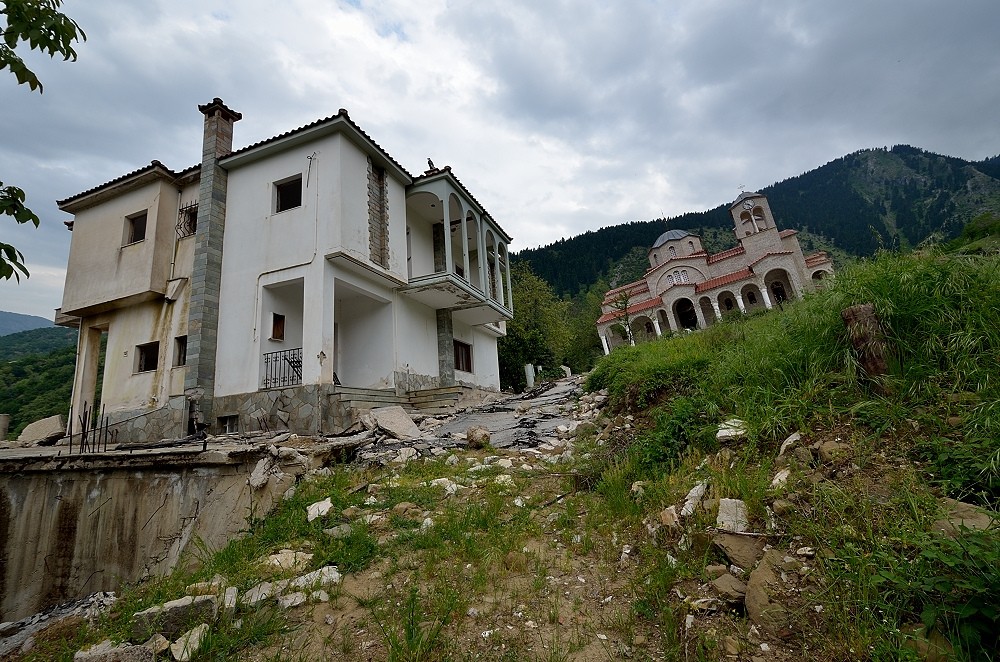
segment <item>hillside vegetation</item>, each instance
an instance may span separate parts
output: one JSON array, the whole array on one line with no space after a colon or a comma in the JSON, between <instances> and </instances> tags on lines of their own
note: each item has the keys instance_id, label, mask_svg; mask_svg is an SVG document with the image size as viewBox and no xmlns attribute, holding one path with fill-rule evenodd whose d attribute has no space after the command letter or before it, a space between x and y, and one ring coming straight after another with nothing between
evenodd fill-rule
<instances>
[{"instance_id":1,"label":"hillside vegetation","mask_svg":"<svg viewBox=\"0 0 1000 662\"><path fill-rule=\"evenodd\" d=\"M4 311L0 311L0 337L19 332L33 329L49 327L53 326L53 322L44 318L32 315L28 315Z\"/></svg>"},{"instance_id":2,"label":"hillside vegetation","mask_svg":"<svg viewBox=\"0 0 1000 662\"><path fill-rule=\"evenodd\" d=\"M54 327L29 330L0 337L0 412L11 415L8 437L14 438L31 422L57 414L66 415L69 407L74 369L77 331L73 329Z\"/></svg>"},{"instance_id":3,"label":"hillside vegetation","mask_svg":"<svg viewBox=\"0 0 1000 662\"><path fill-rule=\"evenodd\" d=\"M813 170L762 189L781 229L799 229L803 250L837 250L856 257L873 255L879 248L911 248L932 237L942 240L953 239L972 218L987 211L1000 214L1000 156L977 163L935 154L901 144L890 149L868 149L849 154ZM732 223L725 203L711 210L685 214L664 220L634 221L589 232L539 248L520 251L514 257L529 264L535 273L551 284L558 296L572 296L611 272L632 249L639 248L644 253L661 233L669 228L685 229L705 237L708 250L718 251L735 243L731 230Z\"/></svg>"},{"instance_id":4,"label":"hillside vegetation","mask_svg":"<svg viewBox=\"0 0 1000 662\"><path fill-rule=\"evenodd\" d=\"M125 590L120 605L96 625L41 641L25 660L69 659L83 643L129 638L131 613L184 594L186 584L218 575L241 592L274 575L257 561L281 549L310 551L310 569L334 563L347 575L328 600L281 611L275 605L244 611L242 620L217 626L196 659L583 660L613 659L834 661L839 660L996 660L1000 615L1000 530L972 529L940 519L956 505L946 494L994 512L1000 502L1000 390L995 377L1000 355L1000 256L955 256L933 251L913 255L883 254L843 270L829 289L780 309L615 351L597 364L577 411L586 413L607 396L604 412L578 429L573 450L556 465L494 449L458 453L464 457L363 468L343 466L299 484L293 496L222 550L206 550L188 568ZM888 375L865 375L854 355L839 312L857 303L872 303L879 317L889 362ZM721 538L716 517L725 498L745 503L748 534ZM718 441L719 424L736 415L745 423L744 438ZM306 506L326 497L334 504L328 520L307 521ZM699 505L686 514L680 507L698 485L704 493ZM749 548L758 558L732 565ZM739 538L744 552L728 548Z\"/></svg>"}]
</instances>

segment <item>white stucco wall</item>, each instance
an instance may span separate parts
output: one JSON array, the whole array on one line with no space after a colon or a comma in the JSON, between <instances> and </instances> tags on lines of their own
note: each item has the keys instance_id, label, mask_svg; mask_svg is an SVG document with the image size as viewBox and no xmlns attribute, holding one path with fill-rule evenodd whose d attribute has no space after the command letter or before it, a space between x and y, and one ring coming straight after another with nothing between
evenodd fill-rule
<instances>
[{"instance_id":1,"label":"white stucco wall","mask_svg":"<svg viewBox=\"0 0 1000 662\"><path fill-rule=\"evenodd\" d=\"M431 377L439 376L438 358L436 314L434 310L414 301L408 297L397 294L396 305L396 370Z\"/></svg>"}]
</instances>

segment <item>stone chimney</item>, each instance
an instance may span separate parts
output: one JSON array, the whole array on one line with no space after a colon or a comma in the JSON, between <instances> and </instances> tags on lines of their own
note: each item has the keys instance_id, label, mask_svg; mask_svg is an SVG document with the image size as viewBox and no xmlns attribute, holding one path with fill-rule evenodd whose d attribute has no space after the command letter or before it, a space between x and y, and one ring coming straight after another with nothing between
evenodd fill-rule
<instances>
[{"instance_id":1,"label":"stone chimney","mask_svg":"<svg viewBox=\"0 0 1000 662\"><path fill-rule=\"evenodd\" d=\"M204 127L197 224L189 309L185 393L188 397L193 422L211 426L214 422L212 412L216 358L219 304L228 173L218 165L219 158L232 151L233 124L242 118L241 114L227 107L220 98L216 98L211 102L197 107L204 116Z\"/></svg>"}]
</instances>

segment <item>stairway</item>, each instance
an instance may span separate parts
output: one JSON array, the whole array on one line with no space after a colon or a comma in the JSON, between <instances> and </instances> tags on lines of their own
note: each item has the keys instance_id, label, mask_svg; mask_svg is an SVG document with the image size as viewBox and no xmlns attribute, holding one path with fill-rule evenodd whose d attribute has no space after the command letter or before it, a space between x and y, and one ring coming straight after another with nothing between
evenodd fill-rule
<instances>
[{"instance_id":1,"label":"stairway","mask_svg":"<svg viewBox=\"0 0 1000 662\"><path fill-rule=\"evenodd\" d=\"M335 433L343 432L359 421L364 413L374 408L398 405L411 413L419 413L432 416L453 414L464 388L460 386L445 387L412 392L404 395L397 395L393 389L373 389L337 386L329 397Z\"/></svg>"}]
</instances>

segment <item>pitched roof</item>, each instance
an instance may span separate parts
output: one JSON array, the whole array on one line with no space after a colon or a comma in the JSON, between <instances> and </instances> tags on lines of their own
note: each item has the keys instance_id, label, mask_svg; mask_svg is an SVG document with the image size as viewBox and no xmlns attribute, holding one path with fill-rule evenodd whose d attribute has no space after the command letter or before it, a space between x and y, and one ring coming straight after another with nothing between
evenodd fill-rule
<instances>
[{"instance_id":1,"label":"pitched roof","mask_svg":"<svg viewBox=\"0 0 1000 662\"><path fill-rule=\"evenodd\" d=\"M88 201L84 204L84 199L102 191L114 188L129 188L148 183L157 179L163 179L173 181L183 174L189 174L192 168L180 172L176 172L166 167L159 160L154 160L147 165L125 174L87 190L56 202L59 210L74 212L96 203L100 200Z\"/></svg>"},{"instance_id":2,"label":"pitched roof","mask_svg":"<svg viewBox=\"0 0 1000 662\"><path fill-rule=\"evenodd\" d=\"M812 267L826 263L832 263L832 260L828 254L824 251L817 251L817 252L809 255L804 258L807 267Z\"/></svg>"},{"instance_id":3,"label":"pitched roof","mask_svg":"<svg viewBox=\"0 0 1000 662\"><path fill-rule=\"evenodd\" d=\"M699 293L703 292L751 277L754 274L748 266L743 269L698 283L695 288L695 292Z\"/></svg>"},{"instance_id":4,"label":"pitched roof","mask_svg":"<svg viewBox=\"0 0 1000 662\"><path fill-rule=\"evenodd\" d=\"M745 248L741 245L720 252L713 255L709 255L707 259L707 264L712 264L719 261L745 254Z\"/></svg>"},{"instance_id":5,"label":"pitched roof","mask_svg":"<svg viewBox=\"0 0 1000 662\"><path fill-rule=\"evenodd\" d=\"M654 308L662 304L661 298L651 298L632 305L628 306L626 310L629 315ZM603 314L597 321L598 324L622 317L623 313L620 309Z\"/></svg>"},{"instance_id":6,"label":"pitched roof","mask_svg":"<svg viewBox=\"0 0 1000 662\"><path fill-rule=\"evenodd\" d=\"M633 296L644 293L649 292L649 284L644 280L626 284L613 289L606 292L603 302L607 303L611 301L623 291L627 291L629 296Z\"/></svg>"}]
</instances>

